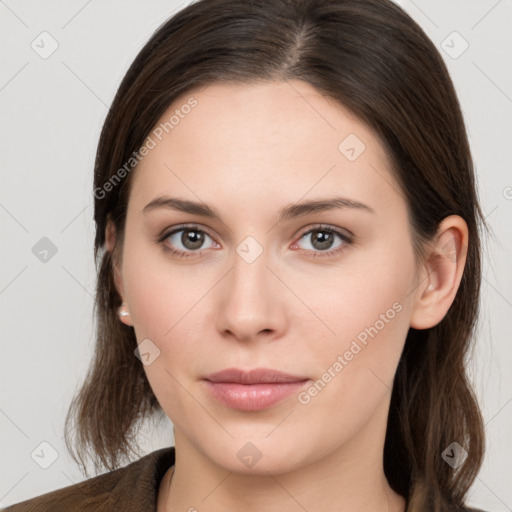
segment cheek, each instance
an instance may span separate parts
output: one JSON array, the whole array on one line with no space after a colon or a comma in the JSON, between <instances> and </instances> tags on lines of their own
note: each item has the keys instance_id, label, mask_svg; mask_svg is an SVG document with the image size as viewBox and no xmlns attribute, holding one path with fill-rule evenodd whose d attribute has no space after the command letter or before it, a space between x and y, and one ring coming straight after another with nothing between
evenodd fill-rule
<instances>
[{"instance_id":1,"label":"cheek","mask_svg":"<svg viewBox=\"0 0 512 512\"><path fill-rule=\"evenodd\" d=\"M208 288L203 274L189 265L180 266L170 260L164 252L157 248L135 243L130 244L130 238L126 237L125 256L123 263L123 278L126 298L130 306L130 312L136 331L137 339L149 338L161 339L172 338L175 327L181 322L190 323L186 316L191 312L195 315L197 309L201 309L200 300Z\"/></svg>"},{"instance_id":2,"label":"cheek","mask_svg":"<svg viewBox=\"0 0 512 512\"><path fill-rule=\"evenodd\" d=\"M161 405L170 417L179 412L180 417L186 416L186 410L192 406L186 401L190 398L183 390L190 373L196 374L197 354L203 354L206 347L203 335L197 333L201 320L206 314L205 307L206 301L201 300L213 283L209 285L203 274L193 270L193 266L179 266L169 261L166 256L153 248L133 243L127 235L125 246L125 257L123 261L123 274L125 293L134 327L136 338L139 344L148 338L158 349L151 349L158 355L151 364L143 366L153 391Z\"/></svg>"},{"instance_id":3,"label":"cheek","mask_svg":"<svg viewBox=\"0 0 512 512\"><path fill-rule=\"evenodd\" d=\"M414 255L408 245L398 250L386 245L364 254L354 252L347 261L342 261L339 266L330 268L328 273L323 272L320 280L312 275L301 275L294 290L318 316L329 329L322 329L326 344L334 343L338 350L358 336L364 342L368 329L373 326L377 329L379 338L389 339L390 344L397 339L397 334L407 332L409 324L409 311L413 297L411 292L415 276Z\"/></svg>"},{"instance_id":4,"label":"cheek","mask_svg":"<svg viewBox=\"0 0 512 512\"><path fill-rule=\"evenodd\" d=\"M351 272L342 272L338 278L333 274L322 294L316 293L317 309L325 322L336 334L327 334L321 341L323 350L319 351L312 347L309 351L312 358L311 364L316 370L316 383L303 395L301 404L315 403L319 410L324 410L337 417L337 422L354 427L370 415L391 390L396 369L409 327L412 296L411 289L415 273L414 257L411 249L406 245L402 251L392 251L391 247L383 248L355 265L350 266ZM357 411L358 420L345 419L346 411Z\"/></svg>"},{"instance_id":5,"label":"cheek","mask_svg":"<svg viewBox=\"0 0 512 512\"><path fill-rule=\"evenodd\" d=\"M157 348L151 348L158 354L150 364L143 367L154 394L166 414L176 426L193 421L197 405L188 393L190 374L195 374L194 366L198 355L204 353L203 337L196 334L197 321L202 313L200 299L205 292L195 287L179 273L170 266L163 268L157 257L152 263L148 257L144 265L138 264L137 251L133 251L130 257L126 259L126 293L129 304L136 337L139 344L148 338Z\"/></svg>"}]
</instances>

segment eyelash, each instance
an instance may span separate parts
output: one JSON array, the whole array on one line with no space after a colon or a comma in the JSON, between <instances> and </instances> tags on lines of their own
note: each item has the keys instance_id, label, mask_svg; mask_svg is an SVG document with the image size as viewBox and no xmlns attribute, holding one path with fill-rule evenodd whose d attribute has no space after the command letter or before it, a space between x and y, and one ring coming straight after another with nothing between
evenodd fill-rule
<instances>
[{"instance_id":1,"label":"eyelash","mask_svg":"<svg viewBox=\"0 0 512 512\"><path fill-rule=\"evenodd\" d=\"M297 241L299 241L306 235L310 234L317 231L335 234L341 238L344 243L336 249L324 251L313 251L314 254L307 254L313 252L305 249L307 257L328 257L340 253L345 250L347 245L351 245L353 242L352 238L336 229L326 225L317 225L301 234ZM189 230L208 235L213 241L213 237L206 231L195 224L186 224L170 231L166 232L157 239L158 243L162 244L165 250L174 256L185 258L203 255L203 251L183 251L170 248L165 242L170 236L181 231Z\"/></svg>"}]
</instances>

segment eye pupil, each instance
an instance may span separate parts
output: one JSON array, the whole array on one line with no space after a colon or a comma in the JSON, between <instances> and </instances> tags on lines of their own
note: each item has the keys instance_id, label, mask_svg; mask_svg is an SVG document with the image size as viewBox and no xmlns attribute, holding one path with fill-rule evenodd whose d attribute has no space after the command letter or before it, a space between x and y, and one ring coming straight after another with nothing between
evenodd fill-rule
<instances>
[{"instance_id":1,"label":"eye pupil","mask_svg":"<svg viewBox=\"0 0 512 512\"><path fill-rule=\"evenodd\" d=\"M201 247L204 241L204 234L199 232L195 230L183 230L182 238L181 241L186 248L192 250L197 249Z\"/></svg>"},{"instance_id":2,"label":"eye pupil","mask_svg":"<svg viewBox=\"0 0 512 512\"><path fill-rule=\"evenodd\" d=\"M327 249L332 245L333 241L333 233L325 231L314 231L314 245L317 241L320 244L315 246L318 250Z\"/></svg>"}]
</instances>

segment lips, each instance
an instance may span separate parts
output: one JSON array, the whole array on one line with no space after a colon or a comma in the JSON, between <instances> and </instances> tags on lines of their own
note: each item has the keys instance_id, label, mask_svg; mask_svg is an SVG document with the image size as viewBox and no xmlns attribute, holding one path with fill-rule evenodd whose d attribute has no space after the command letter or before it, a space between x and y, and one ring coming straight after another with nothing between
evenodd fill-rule
<instances>
[{"instance_id":1,"label":"lips","mask_svg":"<svg viewBox=\"0 0 512 512\"><path fill-rule=\"evenodd\" d=\"M276 370L263 368L246 371L235 368L230 368L210 375L204 379L213 382L223 382L228 383L251 384L274 383L282 383L299 382L307 380L309 379L306 377L293 375L281 372Z\"/></svg>"},{"instance_id":2,"label":"lips","mask_svg":"<svg viewBox=\"0 0 512 512\"><path fill-rule=\"evenodd\" d=\"M247 411L255 411L265 409L274 405L301 389L310 380L306 377L284 373L276 370L264 368L247 371L235 368L229 368L205 377L204 381L207 389L216 400L231 408Z\"/></svg>"}]
</instances>

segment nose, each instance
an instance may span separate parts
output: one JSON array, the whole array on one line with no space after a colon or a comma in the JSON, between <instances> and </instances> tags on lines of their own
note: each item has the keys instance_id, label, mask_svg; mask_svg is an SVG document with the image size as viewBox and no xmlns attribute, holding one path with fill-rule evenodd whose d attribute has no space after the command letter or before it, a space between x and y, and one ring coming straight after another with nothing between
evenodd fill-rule
<instances>
[{"instance_id":1,"label":"nose","mask_svg":"<svg viewBox=\"0 0 512 512\"><path fill-rule=\"evenodd\" d=\"M216 315L217 323L217 328L223 336L230 336L237 340L245 342L264 338L268 339L280 337L287 327L286 304L287 297L285 288L272 269L272 264L268 252L264 250L253 260L255 247L249 246L249 252L243 250L247 248L241 243L233 259L233 265L223 280L222 285L218 288L216 302L218 310ZM252 258L246 255L253 251Z\"/></svg>"}]
</instances>

